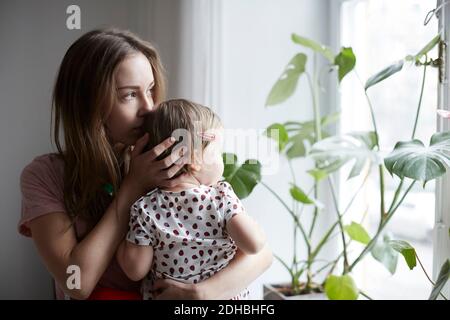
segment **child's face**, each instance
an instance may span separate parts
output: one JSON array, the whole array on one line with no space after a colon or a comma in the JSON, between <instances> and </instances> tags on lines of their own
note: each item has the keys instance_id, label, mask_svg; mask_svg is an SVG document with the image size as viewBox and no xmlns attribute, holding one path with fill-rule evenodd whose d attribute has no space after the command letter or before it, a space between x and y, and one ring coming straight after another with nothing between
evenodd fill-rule
<instances>
[{"instance_id":1,"label":"child's face","mask_svg":"<svg viewBox=\"0 0 450 320\"><path fill-rule=\"evenodd\" d=\"M222 155L223 128L210 131L215 135L214 141L211 141L207 147L203 151L203 156L198 160L199 168L193 172L194 177L201 183L205 185L213 185L217 183L221 178L223 173L224 167Z\"/></svg>"}]
</instances>

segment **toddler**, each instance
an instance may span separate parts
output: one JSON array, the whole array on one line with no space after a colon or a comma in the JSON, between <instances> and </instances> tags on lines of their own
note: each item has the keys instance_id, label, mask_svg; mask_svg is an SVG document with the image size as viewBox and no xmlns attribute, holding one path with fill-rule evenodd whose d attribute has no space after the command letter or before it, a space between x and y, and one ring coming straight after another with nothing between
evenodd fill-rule
<instances>
[{"instance_id":1,"label":"toddler","mask_svg":"<svg viewBox=\"0 0 450 320\"><path fill-rule=\"evenodd\" d=\"M148 151L171 135L178 141L165 153L159 156L161 160L170 153L182 152L184 163L188 162L175 176L186 173L187 178L180 184L168 189L157 188L139 199L132 205L128 234L118 250L117 258L121 267L130 279L137 281L143 279L142 292L144 299L153 299L152 287L155 278L167 278L188 283L197 283L210 277L227 266L238 248L245 254L254 254L260 251L265 243L265 236L255 221L246 214L244 208L229 183L220 181L224 169L222 157L221 142L223 134L223 127L217 115L207 107L182 99L176 99L161 103L146 119L145 127L149 135ZM248 299L248 290L245 290L232 299Z\"/></svg>"}]
</instances>

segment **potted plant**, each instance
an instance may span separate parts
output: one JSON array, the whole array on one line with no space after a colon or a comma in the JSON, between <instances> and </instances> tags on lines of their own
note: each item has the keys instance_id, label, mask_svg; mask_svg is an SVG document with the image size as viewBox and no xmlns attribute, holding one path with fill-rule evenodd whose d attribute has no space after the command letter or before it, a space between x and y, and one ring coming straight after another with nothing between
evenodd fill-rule
<instances>
[{"instance_id":1,"label":"potted plant","mask_svg":"<svg viewBox=\"0 0 450 320\"><path fill-rule=\"evenodd\" d=\"M339 83L355 68L356 58L352 48L342 48L336 55L331 49L312 40L293 34L291 38L293 42L310 51L314 57L323 56L328 64L320 70L315 62L311 73L307 68L308 55L303 52L297 53L289 62L283 73L271 89L265 106L273 106L281 104L294 94L300 77L307 77L312 103L313 119L305 122L290 120L283 123L274 123L267 128L266 135L276 141L281 156L285 157L291 169L290 181L287 185L293 202L290 206L280 195L261 179L261 165L258 161L247 160L240 166L234 154L224 154L225 169L224 177L234 188L240 198L248 196L257 184L267 189L283 206L291 217L294 225L294 245L291 262L287 262L275 255L290 276L290 283L264 286L265 299L356 299L361 296L371 298L359 289L352 276L352 271L368 253L393 273L397 263L397 255L402 255L411 270L418 262L425 272L414 248L407 242L391 238L384 230L411 189L417 182L426 183L445 174L450 160L450 132L440 132L432 135L429 146L414 138L419 117L424 87L422 84L410 141L395 142L392 152L386 157L380 156L379 133L368 91L372 87L401 70L406 63L423 68L423 83L427 68L439 64L439 59L429 59L427 53L441 41L439 34L415 55L409 55L369 78L363 88L370 110L373 130L365 132L350 132L343 135L331 135L326 129L339 118L339 114L321 115L319 96L321 77L324 71L336 72ZM345 216L373 169L379 174L379 222L377 230L371 235L365 229L362 224L354 221L346 221ZM345 165L354 161L348 179L363 176L361 187L357 190L344 210L340 210L333 176ZM326 186L332 194L332 209L336 215L332 226L319 235L319 241L313 242L313 235L317 236L317 219L324 206L319 200L320 191ZM314 165L307 171L313 183L312 189L306 192L296 180L292 160L298 158L310 158ZM336 232L341 244L341 251L331 260L324 262L317 257ZM394 196L388 204L385 194L385 171L401 178ZM448 260L443 266L437 282L433 284L434 288L430 298L437 299L450 273ZM351 259L348 248L354 240L364 246L355 259ZM307 207L313 208L312 222L306 226L300 213ZM297 245L301 241L307 250L305 259L298 259Z\"/></svg>"}]
</instances>

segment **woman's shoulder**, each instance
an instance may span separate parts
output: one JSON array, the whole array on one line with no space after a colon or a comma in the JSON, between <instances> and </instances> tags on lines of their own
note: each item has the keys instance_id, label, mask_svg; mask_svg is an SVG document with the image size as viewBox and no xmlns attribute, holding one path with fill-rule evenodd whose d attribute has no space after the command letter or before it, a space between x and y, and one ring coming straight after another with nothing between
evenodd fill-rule
<instances>
[{"instance_id":1,"label":"woman's shoulder","mask_svg":"<svg viewBox=\"0 0 450 320\"><path fill-rule=\"evenodd\" d=\"M46 153L48 154L43 154L35 157L26 167L31 167L43 165L50 166L59 166L63 165L63 160L59 154L55 153Z\"/></svg>"},{"instance_id":2,"label":"woman's shoulder","mask_svg":"<svg viewBox=\"0 0 450 320\"><path fill-rule=\"evenodd\" d=\"M26 236L31 236L31 231L29 228L28 223L32 220L43 215L53 212L65 212L63 192L63 161L57 154L45 154L36 157L28 164L24 168L20 177L20 185L22 196L22 214L19 223L19 232Z\"/></svg>"},{"instance_id":3,"label":"woman's shoulder","mask_svg":"<svg viewBox=\"0 0 450 320\"><path fill-rule=\"evenodd\" d=\"M49 153L41 155L36 157L30 162L26 165L22 171L22 177L47 175L53 173L53 174L62 175L63 171L64 163L62 158L58 154L54 153Z\"/></svg>"},{"instance_id":4,"label":"woman's shoulder","mask_svg":"<svg viewBox=\"0 0 450 320\"><path fill-rule=\"evenodd\" d=\"M54 153L47 154L44 154L36 157L29 163L23 169L20 176L20 183L23 192L32 188L35 192L37 188L44 188L53 190L59 196L62 191L64 178L64 162L60 156Z\"/></svg>"}]
</instances>

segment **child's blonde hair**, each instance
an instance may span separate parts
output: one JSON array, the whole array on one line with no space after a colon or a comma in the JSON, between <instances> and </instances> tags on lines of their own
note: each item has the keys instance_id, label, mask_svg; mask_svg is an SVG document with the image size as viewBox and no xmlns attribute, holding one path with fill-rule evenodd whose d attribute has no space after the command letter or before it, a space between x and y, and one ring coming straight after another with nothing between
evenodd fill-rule
<instances>
[{"instance_id":1,"label":"child's blonde hair","mask_svg":"<svg viewBox=\"0 0 450 320\"><path fill-rule=\"evenodd\" d=\"M144 130L149 133L149 142L144 150L150 150L169 137L174 136L178 141L171 147L158 157L158 160L163 159L172 152L174 148L178 148L180 143L187 147L190 159L189 163L196 163L199 150L202 153L205 148L209 145L210 141L214 139L214 135L209 134L212 130L221 128L222 124L220 118L209 108L200 104L184 99L172 99L160 103L146 118L144 125ZM184 129L189 136L189 141L184 141L173 133L180 129ZM174 176L177 176L184 172L191 172L191 167L186 165Z\"/></svg>"}]
</instances>

